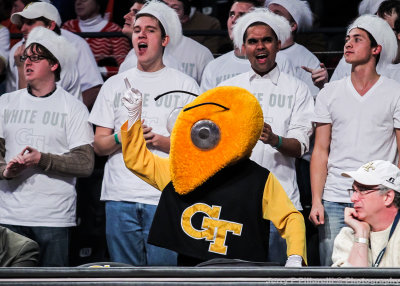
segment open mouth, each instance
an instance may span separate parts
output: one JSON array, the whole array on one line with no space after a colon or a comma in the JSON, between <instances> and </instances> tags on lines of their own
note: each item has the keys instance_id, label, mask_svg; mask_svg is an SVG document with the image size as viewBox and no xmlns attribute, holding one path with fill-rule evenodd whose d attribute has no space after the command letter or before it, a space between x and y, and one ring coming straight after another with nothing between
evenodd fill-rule
<instances>
[{"instance_id":1,"label":"open mouth","mask_svg":"<svg viewBox=\"0 0 400 286\"><path fill-rule=\"evenodd\" d=\"M142 53L146 52L146 51L148 47L147 43L138 43L138 48L140 53Z\"/></svg>"},{"instance_id":2,"label":"open mouth","mask_svg":"<svg viewBox=\"0 0 400 286\"><path fill-rule=\"evenodd\" d=\"M260 54L259 54L254 57L256 58L258 62L265 62L267 58L267 54L266 53Z\"/></svg>"}]
</instances>

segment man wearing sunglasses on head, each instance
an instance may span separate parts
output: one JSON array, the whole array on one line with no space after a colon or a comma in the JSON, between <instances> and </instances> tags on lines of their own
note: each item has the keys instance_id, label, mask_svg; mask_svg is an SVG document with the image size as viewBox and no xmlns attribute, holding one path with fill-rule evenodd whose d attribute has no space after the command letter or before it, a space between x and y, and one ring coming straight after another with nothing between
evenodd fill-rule
<instances>
[{"instance_id":1,"label":"man wearing sunglasses on head","mask_svg":"<svg viewBox=\"0 0 400 286\"><path fill-rule=\"evenodd\" d=\"M352 208L346 207L344 213L344 219L348 227L343 227L335 240L332 258L333 262L333 266L346 267L366 267L370 266L377 267L398 267L400 264L400 246L399 242L400 238L400 227L397 227L400 216L399 210L400 202L400 171L398 167L387 161L377 160L365 164L356 171L345 172L341 175L355 179L349 192L350 198L354 205Z\"/></svg>"}]
</instances>

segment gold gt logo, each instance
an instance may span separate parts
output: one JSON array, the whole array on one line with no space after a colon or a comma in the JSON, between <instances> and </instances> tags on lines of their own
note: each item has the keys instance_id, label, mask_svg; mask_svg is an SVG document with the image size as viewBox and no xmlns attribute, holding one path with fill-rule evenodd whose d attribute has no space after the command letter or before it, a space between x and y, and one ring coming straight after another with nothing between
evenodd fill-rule
<instances>
[{"instance_id":1,"label":"gold gt logo","mask_svg":"<svg viewBox=\"0 0 400 286\"><path fill-rule=\"evenodd\" d=\"M197 203L185 209L182 214L181 219L181 226L184 232L189 236L195 239L204 239L210 242L209 251L210 252L226 255L228 247L225 244L228 233L229 232L237 236L241 236L243 225L239 223L219 219L221 208L220 206L214 206L210 207L209 205L201 203ZM201 213L205 214L202 221L200 230L195 228L192 224L192 218L196 213Z\"/></svg>"}]
</instances>

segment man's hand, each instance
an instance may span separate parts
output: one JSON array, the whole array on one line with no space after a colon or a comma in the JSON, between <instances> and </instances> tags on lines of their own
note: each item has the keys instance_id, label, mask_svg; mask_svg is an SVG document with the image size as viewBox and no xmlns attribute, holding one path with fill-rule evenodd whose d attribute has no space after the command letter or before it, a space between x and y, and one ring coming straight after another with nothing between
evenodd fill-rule
<instances>
[{"instance_id":1,"label":"man's hand","mask_svg":"<svg viewBox=\"0 0 400 286\"><path fill-rule=\"evenodd\" d=\"M14 58L15 66L16 64L17 68L22 67L24 66L24 62L22 62L20 61L20 57L24 55L23 54L25 49L25 44L23 44L17 48L14 54Z\"/></svg>"},{"instance_id":2,"label":"man's hand","mask_svg":"<svg viewBox=\"0 0 400 286\"><path fill-rule=\"evenodd\" d=\"M144 140L145 138L147 148L152 149L154 149L162 151L166 153L169 153L170 145L169 137L166 137L156 133L152 132L152 127L150 127L142 123L143 134Z\"/></svg>"},{"instance_id":3,"label":"man's hand","mask_svg":"<svg viewBox=\"0 0 400 286\"><path fill-rule=\"evenodd\" d=\"M310 212L309 219L315 226L318 226L324 224L324 207L321 202L317 204L315 203L312 204L312 208Z\"/></svg>"},{"instance_id":4,"label":"man's hand","mask_svg":"<svg viewBox=\"0 0 400 286\"><path fill-rule=\"evenodd\" d=\"M22 171L26 169L26 168L25 164L19 164L15 157L14 159L13 159L9 162L3 172L3 176L6 178L13 178L19 175Z\"/></svg>"},{"instance_id":5,"label":"man's hand","mask_svg":"<svg viewBox=\"0 0 400 286\"><path fill-rule=\"evenodd\" d=\"M261 136L260 135L260 140L265 144L270 144L268 145L274 146L278 145L279 141L279 140L278 136L273 133L270 125L264 122L264 124Z\"/></svg>"},{"instance_id":6,"label":"man's hand","mask_svg":"<svg viewBox=\"0 0 400 286\"><path fill-rule=\"evenodd\" d=\"M358 219L358 215L357 211L353 208L346 207L344 213L344 220L347 225L353 229L355 233L355 237L369 238L370 229L370 225L366 222L361 221Z\"/></svg>"},{"instance_id":7,"label":"man's hand","mask_svg":"<svg viewBox=\"0 0 400 286\"><path fill-rule=\"evenodd\" d=\"M41 153L36 149L29 146L26 146L22 151L16 158L18 162L19 163L25 165L25 167L30 167L38 165L39 162L41 157Z\"/></svg>"},{"instance_id":8,"label":"man's hand","mask_svg":"<svg viewBox=\"0 0 400 286\"><path fill-rule=\"evenodd\" d=\"M320 68L314 69L308 67L302 66L302 69L310 73L311 73L311 77L314 85L321 89L325 86L323 85L328 82L329 75L325 66L323 63L320 63Z\"/></svg>"},{"instance_id":9,"label":"man's hand","mask_svg":"<svg viewBox=\"0 0 400 286\"><path fill-rule=\"evenodd\" d=\"M127 109L128 111L128 129L138 120L139 120L141 116L142 106L142 93L138 90L134 88L132 88L127 78L124 79L124 81L127 89L122 98L122 102Z\"/></svg>"}]
</instances>

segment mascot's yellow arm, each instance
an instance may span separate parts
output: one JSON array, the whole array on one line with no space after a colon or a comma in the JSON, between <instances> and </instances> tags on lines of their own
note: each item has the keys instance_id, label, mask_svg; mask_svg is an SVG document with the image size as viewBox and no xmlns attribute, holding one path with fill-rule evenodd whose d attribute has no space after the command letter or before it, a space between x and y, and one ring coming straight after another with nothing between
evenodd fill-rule
<instances>
[{"instance_id":1,"label":"mascot's yellow arm","mask_svg":"<svg viewBox=\"0 0 400 286\"><path fill-rule=\"evenodd\" d=\"M146 144L143 135L142 125L139 119L128 131L127 128L127 122L124 123L121 128L122 146L123 155L126 166L130 170L136 175L147 183L160 190L163 190L167 184L171 181L169 163L169 158L162 158L154 154L146 148Z\"/></svg>"},{"instance_id":2,"label":"mascot's yellow arm","mask_svg":"<svg viewBox=\"0 0 400 286\"><path fill-rule=\"evenodd\" d=\"M263 203L263 218L271 221L276 227L283 238L287 239L287 255L296 254L302 256L305 263L307 263L304 220L301 214L297 211L279 182L271 172L264 188ZM139 120L127 131L127 121L121 128L123 157L124 155L125 166L140 178L159 190L163 190L167 184L171 181L169 162L168 158L162 158L152 153L146 148L146 144L142 134L143 134L141 122Z\"/></svg>"}]
</instances>

